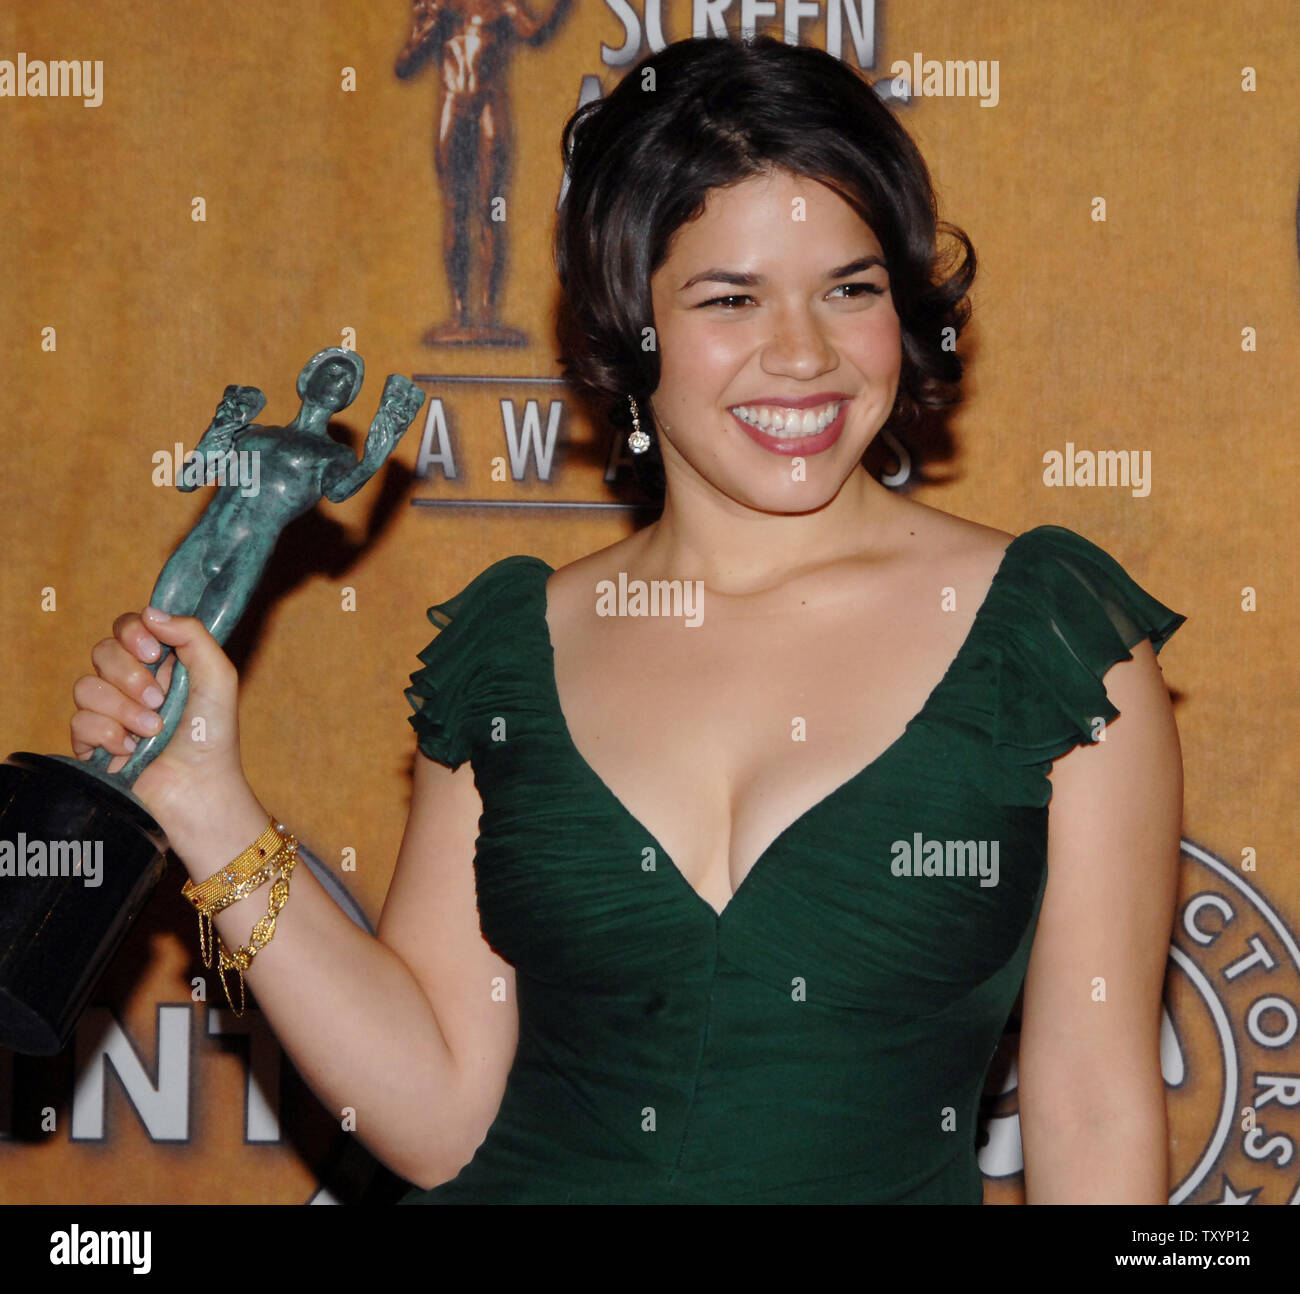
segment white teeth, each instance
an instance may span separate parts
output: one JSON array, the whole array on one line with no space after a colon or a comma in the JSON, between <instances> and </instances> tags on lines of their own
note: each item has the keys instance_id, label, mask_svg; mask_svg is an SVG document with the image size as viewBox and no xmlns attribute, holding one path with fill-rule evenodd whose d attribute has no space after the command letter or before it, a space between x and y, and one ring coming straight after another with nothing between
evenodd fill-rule
<instances>
[{"instance_id":1,"label":"white teeth","mask_svg":"<svg viewBox=\"0 0 1300 1294\"><path fill-rule=\"evenodd\" d=\"M837 401L817 409L798 410L763 406L738 406L732 411L742 420L770 434L793 438L813 436L825 430L837 417L843 402Z\"/></svg>"}]
</instances>

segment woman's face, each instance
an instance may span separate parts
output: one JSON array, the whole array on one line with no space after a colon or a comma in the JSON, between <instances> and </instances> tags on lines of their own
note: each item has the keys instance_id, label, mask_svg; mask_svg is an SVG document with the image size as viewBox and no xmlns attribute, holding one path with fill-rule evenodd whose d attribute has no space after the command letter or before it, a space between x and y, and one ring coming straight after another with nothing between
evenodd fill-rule
<instances>
[{"instance_id":1,"label":"woman's face","mask_svg":"<svg viewBox=\"0 0 1300 1294\"><path fill-rule=\"evenodd\" d=\"M901 336L880 243L855 211L832 190L811 179L778 172L712 191L700 218L680 228L650 284L662 377L652 399L670 491L694 477L747 507L781 513L811 511L835 497L894 406L901 365Z\"/></svg>"}]
</instances>

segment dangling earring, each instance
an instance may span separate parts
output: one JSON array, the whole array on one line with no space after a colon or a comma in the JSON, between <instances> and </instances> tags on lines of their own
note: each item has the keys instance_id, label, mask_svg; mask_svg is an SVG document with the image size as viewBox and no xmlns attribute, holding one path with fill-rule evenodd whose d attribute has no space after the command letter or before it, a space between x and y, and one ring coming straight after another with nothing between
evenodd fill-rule
<instances>
[{"instance_id":1,"label":"dangling earring","mask_svg":"<svg viewBox=\"0 0 1300 1294\"><path fill-rule=\"evenodd\" d=\"M651 442L649 434L640 427L638 407L634 397L629 394L629 399L634 428L627 438L628 447L633 454L643 454L649 449Z\"/></svg>"}]
</instances>

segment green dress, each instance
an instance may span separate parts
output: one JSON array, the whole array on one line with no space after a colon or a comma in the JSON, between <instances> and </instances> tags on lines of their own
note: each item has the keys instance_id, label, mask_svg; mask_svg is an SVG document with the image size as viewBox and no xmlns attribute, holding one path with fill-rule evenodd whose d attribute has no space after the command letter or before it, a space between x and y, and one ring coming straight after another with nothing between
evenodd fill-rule
<instances>
[{"instance_id":1,"label":"green dress","mask_svg":"<svg viewBox=\"0 0 1300 1294\"><path fill-rule=\"evenodd\" d=\"M720 915L697 895L653 836L632 816L576 750L559 705L544 603L549 564L527 554L504 557L427 614L439 629L407 691L420 750L453 769L469 759L483 804L474 865L481 932L516 972L519 1043L498 1114L472 1159L452 1181L406 1194L400 1203L981 1203L975 1124L985 1076L1025 974L1045 882L1050 763L1118 716L1101 679L1143 637L1158 650L1185 619L1144 592L1107 553L1068 529L1040 525L1010 542L968 635L941 681L895 743L788 826L765 850Z\"/></svg>"}]
</instances>

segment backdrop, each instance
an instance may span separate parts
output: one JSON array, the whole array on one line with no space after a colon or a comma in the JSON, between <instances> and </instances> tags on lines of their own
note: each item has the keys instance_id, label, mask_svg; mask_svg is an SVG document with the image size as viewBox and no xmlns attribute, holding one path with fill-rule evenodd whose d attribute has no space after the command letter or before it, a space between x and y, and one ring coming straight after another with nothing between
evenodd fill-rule
<instances>
[{"instance_id":1,"label":"backdrop","mask_svg":"<svg viewBox=\"0 0 1300 1294\"><path fill-rule=\"evenodd\" d=\"M531 552L556 567L625 536L636 522L598 432L557 378L551 228L563 180L558 133L570 111L663 41L751 22L829 50L875 79L931 163L944 217L966 228L978 250L968 401L951 419L884 456L891 481L931 505L1017 533L1049 521L1074 528L1115 555L1144 587L1189 618L1161 658L1176 701L1187 776L1181 893L1167 982L1163 1062L1171 1120L1171 1181L1176 1202L1298 1202L1300 1107L1300 881L1293 865L1297 708L1293 669L1300 114L1300 16L1289 2L1012 3L581 0L552 14L550 1L446 0L435 55L416 69L401 64L414 22L409 2L43 3L0 15L0 269L3 340L0 619L8 684L0 692L4 749L67 751L71 685L120 611L142 605L163 562L207 501L174 491L164 463L193 448L227 382L265 390L264 423L293 417L297 371L322 346L353 346L370 365L365 389L334 427L359 447L388 371L413 376L430 398L385 471L345 505L324 504L286 533L264 590L228 649L241 667L243 744L248 777L373 924L383 903L406 814L413 743L403 689L432 630L423 613L501 555ZM43 1060L0 1053L0 1199L8 1201L293 1201L383 1198L395 1185L310 1096L256 1016L235 1023L198 963L195 925L175 861L64 1054ZM990 1202L1022 1199L1012 1023L988 1096L982 1160ZM1102 451L1124 451L1131 478L1088 484L1080 466ZM493 133L447 90L472 73L492 103ZM488 39L477 51L466 33L478 12Z\"/></svg>"}]
</instances>

